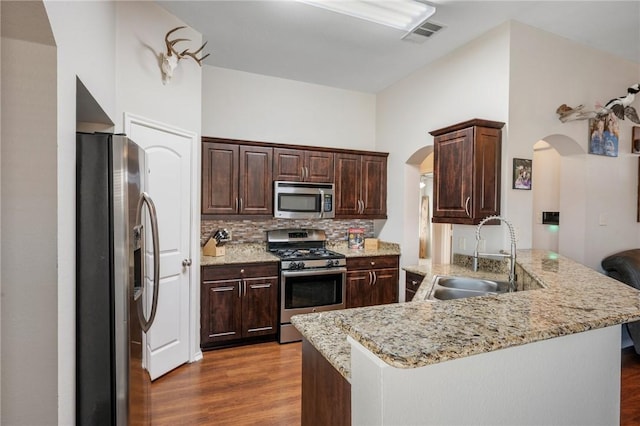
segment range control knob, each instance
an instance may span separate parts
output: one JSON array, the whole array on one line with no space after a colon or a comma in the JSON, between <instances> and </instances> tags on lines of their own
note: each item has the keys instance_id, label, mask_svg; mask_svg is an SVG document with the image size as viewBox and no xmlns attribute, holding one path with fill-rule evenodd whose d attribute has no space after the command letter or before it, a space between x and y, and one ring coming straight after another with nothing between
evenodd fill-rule
<instances>
[{"instance_id":1,"label":"range control knob","mask_svg":"<svg viewBox=\"0 0 640 426\"><path fill-rule=\"evenodd\" d=\"M293 270L303 269L305 265L304 262L296 262L294 261L289 264L289 268Z\"/></svg>"},{"instance_id":2,"label":"range control knob","mask_svg":"<svg viewBox=\"0 0 640 426\"><path fill-rule=\"evenodd\" d=\"M336 266L338 265L338 261L336 260L332 260L330 259L326 261L326 265L327 267Z\"/></svg>"}]
</instances>

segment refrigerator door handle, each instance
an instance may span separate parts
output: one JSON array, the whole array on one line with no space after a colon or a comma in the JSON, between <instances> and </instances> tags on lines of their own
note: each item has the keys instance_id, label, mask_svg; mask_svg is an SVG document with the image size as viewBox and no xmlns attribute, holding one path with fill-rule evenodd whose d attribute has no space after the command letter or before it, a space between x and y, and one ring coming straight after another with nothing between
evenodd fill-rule
<instances>
[{"instance_id":1,"label":"refrigerator door handle","mask_svg":"<svg viewBox=\"0 0 640 426\"><path fill-rule=\"evenodd\" d=\"M136 213L136 227L142 223L142 206L146 203L149 214L151 226L153 250L153 291L151 311L148 319L145 318L143 305L144 301L143 297L138 298L136 302L139 320L142 331L146 333L150 328L156 316L159 290L159 278L160 274L159 253L159 243L157 217L155 206L152 200L146 192L141 192L138 202ZM144 267L140 272L144 275L140 277L143 288L145 280L144 273Z\"/></svg>"}]
</instances>

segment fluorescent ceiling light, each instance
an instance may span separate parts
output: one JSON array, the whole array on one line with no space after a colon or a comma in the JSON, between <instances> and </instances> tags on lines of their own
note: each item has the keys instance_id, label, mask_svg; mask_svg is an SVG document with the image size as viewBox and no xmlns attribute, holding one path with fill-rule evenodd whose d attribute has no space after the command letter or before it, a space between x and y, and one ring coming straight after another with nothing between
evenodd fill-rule
<instances>
[{"instance_id":1,"label":"fluorescent ceiling light","mask_svg":"<svg viewBox=\"0 0 640 426\"><path fill-rule=\"evenodd\" d=\"M424 22L435 13L435 7L426 4L415 0L298 0L304 3L361 19L391 27L409 32L413 30Z\"/></svg>"}]
</instances>

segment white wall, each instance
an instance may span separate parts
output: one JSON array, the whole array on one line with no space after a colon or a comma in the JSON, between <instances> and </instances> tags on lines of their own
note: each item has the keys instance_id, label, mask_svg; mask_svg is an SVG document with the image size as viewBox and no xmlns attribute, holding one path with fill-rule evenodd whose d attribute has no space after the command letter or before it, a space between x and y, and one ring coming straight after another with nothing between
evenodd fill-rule
<instances>
[{"instance_id":1,"label":"white wall","mask_svg":"<svg viewBox=\"0 0 640 426\"><path fill-rule=\"evenodd\" d=\"M375 138L376 104L375 95L237 71L209 66L203 67L202 134L208 136L279 143L371 150L375 149Z\"/></svg>"},{"instance_id":2,"label":"white wall","mask_svg":"<svg viewBox=\"0 0 640 426\"><path fill-rule=\"evenodd\" d=\"M58 372L57 335L57 243L56 132L56 52L53 46L2 37L2 100L1 190L2 266L0 280L2 284L2 352L1 356L2 392L2 424L20 425L39 424L55 424L57 409Z\"/></svg>"},{"instance_id":3,"label":"white wall","mask_svg":"<svg viewBox=\"0 0 640 426\"><path fill-rule=\"evenodd\" d=\"M612 97L624 95L628 86L640 80L640 66L516 22L510 22L500 26L429 66L398 82L377 95L377 150L390 151L388 188L393 188L388 199L389 218L379 234L382 239L399 242L403 249L402 264L416 263L418 254L416 190L419 174L417 167L404 164L414 152L433 141L428 131L475 117L507 122L503 132L502 185L502 214L515 224L519 248L529 248L532 244L533 202L532 192L511 189L512 158L533 158L533 144L544 138L577 142L579 149L568 150L562 160L560 209L565 227L561 226L559 248L561 253L595 268L606 254L639 245L639 226L635 221L636 208L637 158L628 153L632 123L627 120L620 123L622 135L630 136L621 142L619 158L586 155L587 123L583 121L560 123L554 110L564 102L570 105L604 103ZM473 249L475 227L455 225L453 251L470 253ZM484 227L482 234L490 251L508 248L506 227ZM598 226L601 214L607 219L607 226ZM464 250L458 245L461 239L467 242Z\"/></svg>"},{"instance_id":4,"label":"white wall","mask_svg":"<svg viewBox=\"0 0 640 426\"><path fill-rule=\"evenodd\" d=\"M169 84L163 84L160 69L159 54L166 50L164 39L166 33L171 29L185 24L165 10L150 2L140 1L116 2L116 79L115 84L116 112L115 117L116 131L123 131L123 114L127 112L155 120L185 130L195 132L200 135L201 121L202 69L195 61L188 57L180 61ZM202 45L202 35L190 28L185 28L172 34L172 38L187 38L192 40L178 43L175 48L181 51L185 49L196 50Z\"/></svg>"},{"instance_id":5,"label":"white wall","mask_svg":"<svg viewBox=\"0 0 640 426\"><path fill-rule=\"evenodd\" d=\"M589 108L597 102L604 103L614 97L624 95L628 86L640 81L640 66L551 34L514 22L511 27L511 62L509 104L509 144L505 153L509 162L513 157L532 158L534 144L541 139L563 135L578 144L581 153L573 153L562 158L561 195L560 253L597 269L602 258L616 251L638 246L640 226L636 221L637 156L630 154L630 140L632 123L628 120L620 121L621 138L618 157L614 158L587 154L588 121L559 122L555 109L563 103L573 106L583 104ZM505 188L508 211L520 231L519 247L529 247L531 243L531 226L533 215L533 201L530 191L516 191ZM598 225L601 214L607 218L607 226Z\"/></svg>"},{"instance_id":6,"label":"white wall","mask_svg":"<svg viewBox=\"0 0 640 426\"><path fill-rule=\"evenodd\" d=\"M390 151L388 173L388 219L380 234L380 238L402 244L402 264L416 264L418 257L418 217L419 169L417 165L409 166L405 164L414 152L427 145L433 145L433 137L429 135L430 131L473 118L479 118L506 122L508 113L509 25L502 25L434 63L416 72L379 93L377 97L377 135L376 150ZM455 226L462 231L466 228L472 239L474 228L469 226ZM508 128L503 129L503 144L509 144Z\"/></svg>"},{"instance_id":7,"label":"white wall","mask_svg":"<svg viewBox=\"0 0 640 426\"><path fill-rule=\"evenodd\" d=\"M70 2L46 1L45 5L57 45L57 140L57 161L58 169L57 180L58 196L57 200L58 226L57 242L58 246L58 292L57 296L58 344L49 350L58 350L58 424L72 424L75 420L75 148L76 114L75 106L76 76L80 78L106 113L113 120L115 101L115 15L114 4L110 2Z\"/></svg>"}]
</instances>

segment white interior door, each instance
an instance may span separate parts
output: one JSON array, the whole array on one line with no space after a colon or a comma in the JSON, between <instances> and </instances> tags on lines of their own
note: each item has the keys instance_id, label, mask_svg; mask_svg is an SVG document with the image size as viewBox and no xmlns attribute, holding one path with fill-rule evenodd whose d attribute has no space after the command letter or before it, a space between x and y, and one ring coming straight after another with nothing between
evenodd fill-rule
<instances>
[{"instance_id":1,"label":"white interior door","mask_svg":"<svg viewBox=\"0 0 640 426\"><path fill-rule=\"evenodd\" d=\"M146 151L145 189L155 204L158 219L160 262L159 292L156 317L149 330L143 338L143 364L149 373L152 381L189 360L189 346L190 293L191 229L192 196L191 173L191 151L195 138L195 134L174 129L158 123L125 116L125 127L127 136ZM146 244L147 273L152 275L152 244L150 240ZM153 282L152 277L148 275L146 285L149 290L145 296L150 309Z\"/></svg>"}]
</instances>

